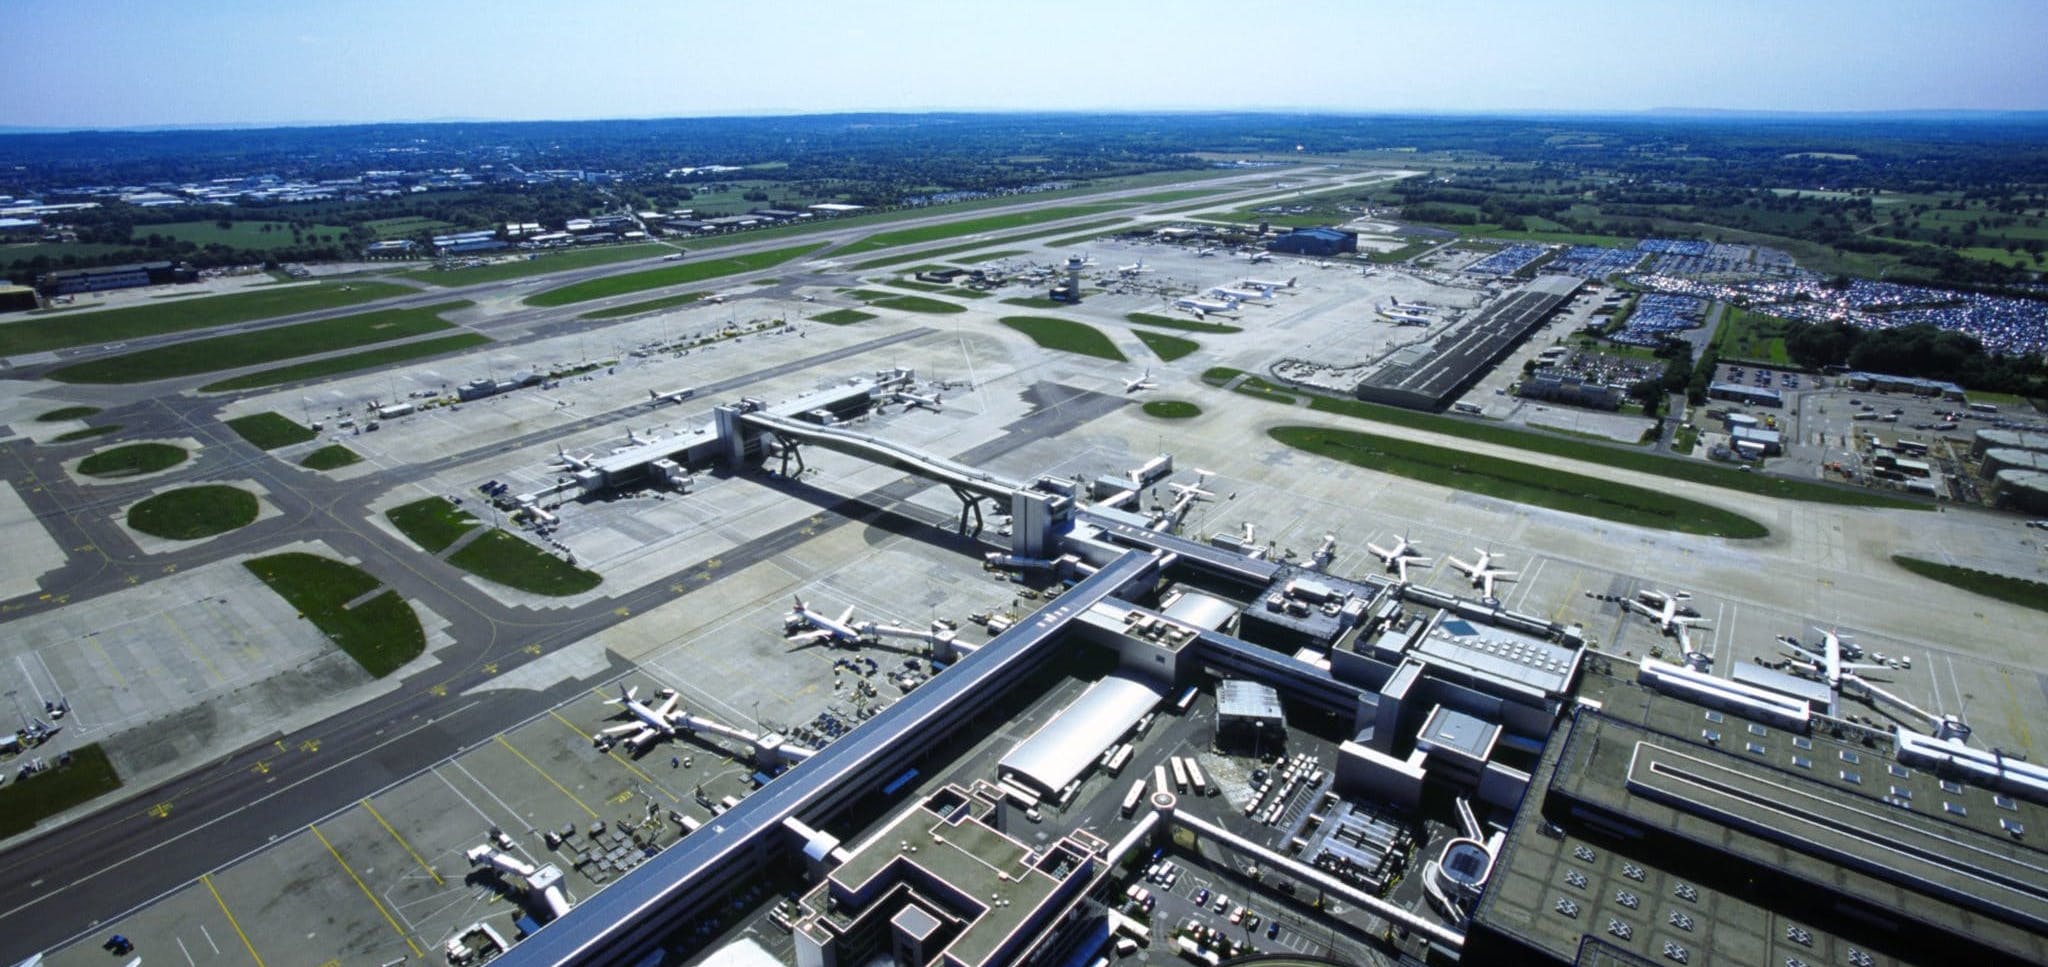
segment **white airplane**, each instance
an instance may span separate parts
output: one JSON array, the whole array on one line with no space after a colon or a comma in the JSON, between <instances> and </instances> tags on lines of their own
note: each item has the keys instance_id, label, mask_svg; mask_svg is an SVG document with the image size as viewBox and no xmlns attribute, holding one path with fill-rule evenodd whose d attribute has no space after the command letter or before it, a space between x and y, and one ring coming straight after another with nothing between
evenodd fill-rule
<instances>
[{"instance_id":1,"label":"white airplane","mask_svg":"<svg viewBox=\"0 0 2048 967\"><path fill-rule=\"evenodd\" d=\"M672 689L661 689L665 699L659 707L651 707L636 700L637 687L629 688L621 684L619 698L607 700L607 704L623 706L623 714L632 720L620 725L601 730L597 742L602 745L621 740L637 752L657 738L674 736L676 732L674 721L679 695Z\"/></svg>"},{"instance_id":2,"label":"white airplane","mask_svg":"<svg viewBox=\"0 0 2048 967\"><path fill-rule=\"evenodd\" d=\"M1194 254L1198 257L1207 257L1213 255L1218 250L1216 246L1198 246Z\"/></svg>"},{"instance_id":3,"label":"white airplane","mask_svg":"<svg viewBox=\"0 0 2048 967\"><path fill-rule=\"evenodd\" d=\"M1692 596L1686 591L1667 592L1646 588L1638 591L1635 597L1624 601L1627 608L1641 614L1655 624L1666 634L1683 638L1686 630L1693 627L1710 627L1688 603Z\"/></svg>"},{"instance_id":4,"label":"white airplane","mask_svg":"<svg viewBox=\"0 0 2048 967\"><path fill-rule=\"evenodd\" d=\"M1134 276L1149 271L1144 264L1143 259L1141 258L1134 264L1130 265L1118 266L1116 270L1119 275L1125 277Z\"/></svg>"},{"instance_id":5,"label":"white airplane","mask_svg":"<svg viewBox=\"0 0 2048 967\"><path fill-rule=\"evenodd\" d=\"M1195 484L1170 484L1168 488L1174 492L1175 498L1171 506L1154 521L1154 529L1165 529L1170 531L1177 529L1187 510L1198 500L1215 496L1201 486L1213 473L1197 468L1195 472L1197 476Z\"/></svg>"},{"instance_id":6,"label":"white airplane","mask_svg":"<svg viewBox=\"0 0 2048 967\"><path fill-rule=\"evenodd\" d=\"M1218 286L1210 288L1208 294L1236 302L1271 302L1273 292L1269 289L1258 291L1243 290Z\"/></svg>"},{"instance_id":7,"label":"white airplane","mask_svg":"<svg viewBox=\"0 0 2048 967\"><path fill-rule=\"evenodd\" d=\"M1198 318L1202 318L1208 313L1229 313L1238 310L1238 301L1234 299L1218 302L1191 297L1185 297L1174 300L1173 307L1191 312Z\"/></svg>"},{"instance_id":8,"label":"white airplane","mask_svg":"<svg viewBox=\"0 0 2048 967\"><path fill-rule=\"evenodd\" d=\"M1247 254L1247 262L1254 264L1272 261L1272 256L1269 252L1261 251L1254 251Z\"/></svg>"},{"instance_id":9,"label":"white airplane","mask_svg":"<svg viewBox=\"0 0 2048 967\"><path fill-rule=\"evenodd\" d=\"M1125 388L1126 393L1155 389L1157 385L1150 376L1149 366L1140 377L1126 381Z\"/></svg>"},{"instance_id":10,"label":"white airplane","mask_svg":"<svg viewBox=\"0 0 2048 967\"><path fill-rule=\"evenodd\" d=\"M1379 558L1389 571L1395 572L1403 585L1409 582L1407 569L1411 564L1426 567L1431 566L1429 560L1414 553L1415 546L1407 536L1397 535L1395 545L1390 548L1383 548L1375 544L1367 543L1368 550Z\"/></svg>"},{"instance_id":11,"label":"white airplane","mask_svg":"<svg viewBox=\"0 0 2048 967\"><path fill-rule=\"evenodd\" d=\"M670 403L679 403L692 397L696 393L694 388L686 388L667 392L660 392L650 389L650 403L648 404L650 408L658 407Z\"/></svg>"},{"instance_id":12,"label":"white airplane","mask_svg":"<svg viewBox=\"0 0 2048 967\"><path fill-rule=\"evenodd\" d=\"M595 457L587 454L582 456L568 455L559 444L557 450L557 461L552 467L559 471L577 471L591 469Z\"/></svg>"},{"instance_id":13,"label":"white airplane","mask_svg":"<svg viewBox=\"0 0 2048 967\"><path fill-rule=\"evenodd\" d=\"M795 607L785 618L785 630L796 632L790 635L790 640L805 643L822 640L837 642L855 643L863 638L869 625L851 622L854 610L850 605L837 620L810 609L800 597L795 597ZM796 631L802 627L809 630Z\"/></svg>"},{"instance_id":14,"label":"white airplane","mask_svg":"<svg viewBox=\"0 0 2048 967\"><path fill-rule=\"evenodd\" d=\"M1325 569L1334 558L1337 540L1335 533L1326 533L1323 536L1321 544L1312 554L1312 569L1319 570Z\"/></svg>"},{"instance_id":15,"label":"white airplane","mask_svg":"<svg viewBox=\"0 0 2048 967\"><path fill-rule=\"evenodd\" d=\"M1282 290L1294 288L1298 277L1291 277L1284 281L1253 279L1249 278L1242 280L1242 284L1256 288L1272 290Z\"/></svg>"},{"instance_id":16,"label":"white airplane","mask_svg":"<svg viewBox=\"0 0 2048 967\"><path fill-rule=\"evenodd\" d=\"M1858 671L1886 669L1887 665L1871 663L1856 663L1845 661L1845 650L1849 647L1836 630L1814 628L1823 635L1818 649L1805 647L1794 639L1783 635L1776 637L1788 656L1809 663L1811 670L1822 678L1830 688L1839 689L1844 677Z\"/></svg>"},{"instance_id":17,"label":"white airplane","mask_svg":"<svg viewBox=\"0 0 2048 967\"><path fill-rule=\"evenodd\" d=\"M906 405L906 409L911 408L917 408L926 409L936 413L942 411L942 393L935 393L929 396L925 396L905 391L900 391L893 394L893 399Z\"/></svg>"},{"instance_id":18,"label":"white airplane","mask_svg":"<svg viewBox=\"0 0 2048 967\"><path fill-rule=\"evenodd\" d=\"M1475 547L1478 556L1475 562L1469 564L1452 557L1445 558L1448 564L1469 576L1474 588L1481 589L1485 598L1492 600L1497 599L1494 586L1497 581L1513 581L1518 572L1491 567L1496 558L1492 552Z\"/></svg>"}]
</instances>

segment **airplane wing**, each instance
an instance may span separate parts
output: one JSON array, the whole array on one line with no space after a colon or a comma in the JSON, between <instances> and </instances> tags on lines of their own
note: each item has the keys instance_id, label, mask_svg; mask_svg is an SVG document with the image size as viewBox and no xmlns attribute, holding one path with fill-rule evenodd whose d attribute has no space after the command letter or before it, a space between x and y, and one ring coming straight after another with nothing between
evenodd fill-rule
<instances>
[{"instance_id":1,"label":"airplane wing","mask_svg":"<svg viewBox=\"0 0 2048 967\"><path fill-rule=\"evenodd\" d=\"M600 730L600 734L614 736L622 736L631 733L638 733L646 728L640 723L635 721L624 724Z\"/></svg>"},{"instance_id":2,"label":"airplane wing","mask_svg":"<svg viewBox=\"0 0 2048 967\"><path fill-rule=\"evenodd\" d=\"M832 636L832 632L822 629L813 629L790 636L788 640L798 642L811 642Z\"/></svg>"},{"instance_id":3,"label":"airplane wing","mask_svg":"<svg viewBox=\"0 0 2048 967\"><path fill-rule=\"evenodd\" d=\"M672 693L658 708L654 710L656 717L666 721L671 717L679 700L679 694Z\"/></svg>"},{"instance_id":4,"label":"airplane wing","mask_svg":"<svg viewBox=\"0 0 2048 967\"><path fill-rule=\"evenodd\" d=\"M836 621L841 625L847 625L853 616L855 607L849 606Z\"/></svg>"}]
</instances>

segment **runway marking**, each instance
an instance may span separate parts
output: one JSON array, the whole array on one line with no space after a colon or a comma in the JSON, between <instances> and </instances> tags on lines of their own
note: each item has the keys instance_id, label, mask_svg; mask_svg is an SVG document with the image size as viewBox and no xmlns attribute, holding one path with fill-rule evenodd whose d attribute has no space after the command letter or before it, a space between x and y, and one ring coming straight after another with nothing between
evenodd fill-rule
<instances>
[{"instance_id":1,"label":"runway marking","mask_svg":"<svg viewBox=\"0 0 2048 967\"><path fill-rule=\"evenodd\" d=\"M374 807L367 797L360 801L365 809L408 853L434 881L436 885L444 885L444 879L417 852L414 847L389 824Z\"/></svg>"},{"instance_id":2,"label":"runway marking","mask_svg":"<svg viewBox=\"0 0 2048 967\"><path fill-rule=\"evenodd\" d=\"M1945 702L1941 693L1937 670L1937 656L1929 655L1927 665L1933 697L1939 714L1945 717L1946 713Z\"/></svg>"},{"instance_id":3,"label":"runway marking","mask_svg":"<svg viewBox=\"0 0 2048 967\"><path fill-rule=\"evenodd\" d=\"M545 779L593 818L599 818L599 814L557 781L548 773L508 742L502 734L495 737L497 743L512 753Z\"/></svg>"},{"instance_id":4,"label":"runway marking","mask_svg":"<svg viewBox=\"0 0 2048 967\"><path fill-rule=\"evenodd\" d=\"M183 942L182 937L175 937L181 952L187 958L189 967L196 967L196 962L193 958Z\"/></svg>"},{"instance_id":5,"label":"runway marking","mask_svg":"<svg viewBox=\"0 0 2048 967\"><path fill-rule=\"evenodd\" d=\"M215 954L219 955L221 952L217 944L210 935L210 931L203 923L199 925L203 936L204 936Z\"/></svg>"},{"instance_id":6,"label":"runway marking","mask_svg":"<svg viewBox=\"0 0 2048 967\"><path fill-rule=\"evenodd\" d=\"M99 652L101 659L105 664L109 673L119 687L125 688L129 687L129 683L114 664L110 656L97 637L91 637L87 639L92 647Z\"/></svg>"},{"instance_id":7,"label":"runway marking","mask_svg":"<svg viewBox=\"0 0 2048 967\"><path fill-rule=\"evenodd\" d=\"M238 936L243 942L252 959L260 967L264 967L264 962L226 904L208 874L202 874L200 879L207 887ZM209 944L211 939L209 934Z\"/></svg>"},{"instance_id":8,"label":"runway marking","mask_svg":"<svg viewBox=\"0 0 2048 967\"><path fill-rule=\"evenodd\" d=\"M199 662L217 682L224 680L217 669L208 658L206 658L189 636L167 611L158 616L175 632L187 654Z\"/></svg>"},{"instance_id":9,"label":"runway marking","mask_svg":"<svg viewBox=\"0 0 2048 967\"><path fill-rule=\"evenodd\" d=\"M2001 668L1999 672L2001 680L2007 692L2010 702L2004 710L2009 723L2015 726L2023 746L2031 752L2031 734L2025 723L2025 716L2017 713L2021 707L2016 693L2012 688L2009 671Z\"/></svg>"},{"instance_id":10,"label":"runway marking","mask_svg":"<svg viewBox=\"0 0 2048 967\"><path fill-rule=\"evenodd\" d=\"M412 951L415 957L424 956L422 951L413 941L407 932L377 898L315 824L308 824L308 829L313 832L374 907Z\"/></svg>"},{"instance_id":11,"label":"runway marking","mask_svg":"<svg viewBox=\"0 0 2048 967\"><path fill-rule=\"evenodd\" d=\"M488 823L493 822L492 817L478 806L475 802L466 795L435 768L430 767L427 771L442 781L445 786L483 819Z\"/></svg>"}]
</instances>

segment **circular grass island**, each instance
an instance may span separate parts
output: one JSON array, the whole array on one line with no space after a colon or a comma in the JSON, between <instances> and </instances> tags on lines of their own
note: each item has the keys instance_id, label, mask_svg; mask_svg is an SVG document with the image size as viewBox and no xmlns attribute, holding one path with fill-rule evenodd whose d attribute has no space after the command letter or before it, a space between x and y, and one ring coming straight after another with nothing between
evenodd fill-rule
<instances>
[{"instance_id":1,"label":"circular grass island","mask_svg":"<svg viewBox=\"0 0 2048 967\"><path fill-rule=\"evenodd\" d=\"M79 462L78 471L89 476L110 478L132 476L160 471L176 466L189 458L189 452L182 447L161 443L137 443L117 447L94 454Z\"/></svg>"},{"instance_id":2,"label":"circular grass island","mask_svg":"<svg viewBox=\"0 0 2048 967\"><path fill-rule=\"evenodd\" d=\"M1147 415L1163 419L1177 420L1193 418L1200 415L1202 411L1195 403L1179 400L1163 399L1150 401L1143 404L1142 410Z\"/></svg>"},{"instance_id":3,"label":"circular grass island","mask_svg":"<svg viewBox=\"0 0 2048 967\"><path fill-rule=\"evenodd\" d=\"M213 536L245 526L254 521L258 514L258 502L255 495L236 487L223 485L201 485L172 490L147 498L130 508L127 518L128 525L139 532L167 539L190 540Z\"/></svg>"}]
</instances>

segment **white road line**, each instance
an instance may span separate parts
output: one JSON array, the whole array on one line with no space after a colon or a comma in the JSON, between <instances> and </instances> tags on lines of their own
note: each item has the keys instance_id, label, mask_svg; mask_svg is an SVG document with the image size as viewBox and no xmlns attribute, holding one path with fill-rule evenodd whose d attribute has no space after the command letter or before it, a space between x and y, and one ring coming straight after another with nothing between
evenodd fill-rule
<instances>
[{"instance_id":1,"label":"white road line","mask_svg":"<svg viewBox=\"0 0 2048 967\"><path fill-rule=\"evenodd\" d=\"M503 800L487 785L467 769L465 765L458 760L450 760L449 764L461 772L473 782L483 793L494 801L510 815L526 826L526 830L530 833L536 831L535 827L525 821L519 812Z\"/></svg>"},{"instance_id":2,"label":"white road line","mask_svg":"<svg viewBox=\"0 0 2048 967\"><path fill-rule=\"evenodd\" d=\"M203 923L199 925L203 935L217 956L221 953L220 949L211 936L209 931Z\"/></svg>"},{"instance_id":3,"label":"white road line","mask_svg":"<svg viewBox=\"0 0 2048 967\"><path fill-rule=\"evenodd\" d=\"M1950 684L1957 700L1957 714L1961 715L1966 712L1967 706L1960 688L1957 674L1953 662L1953 656L1946 656L1944 659L1949 665L1951 679Z\"/></svg>"},{"instance_id":4,"label":"white road line","mask_svg":"<svg viewBox=\"0 0 2048 967\"><path fill-rule=\"evenodd\" d=\"M190 967L196 967L196 963L180 937L174 937L181 951L186 958Z\"/></svg>"}]
</instances>

